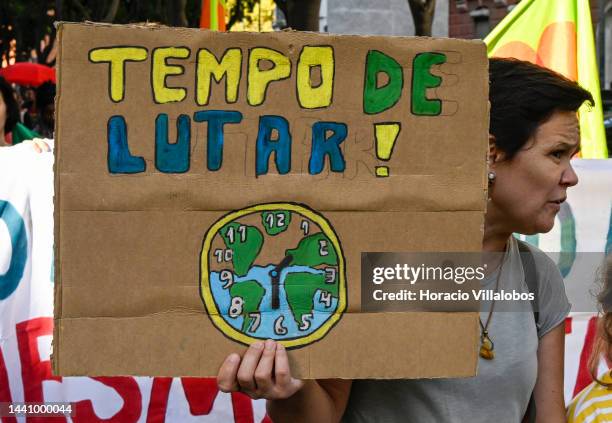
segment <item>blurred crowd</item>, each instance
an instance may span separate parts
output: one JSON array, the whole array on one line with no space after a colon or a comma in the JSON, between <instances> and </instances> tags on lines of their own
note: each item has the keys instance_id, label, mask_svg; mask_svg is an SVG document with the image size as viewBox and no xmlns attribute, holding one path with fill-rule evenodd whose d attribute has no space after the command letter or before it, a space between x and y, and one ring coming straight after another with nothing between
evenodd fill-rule
<instances>
[{"instance_id":1,"label":"blurred crowd","mask_svg":"<svg viewBox=\"0 0 612 423\"><path fill-rule=\"evenodd\" d=\"M4 73L15 65L37 67L43 67L52 74L57 54L57 39L51 34L45 34L38 44L37 48L33 48L29 51L23 51L17 48L16 40L12 38L6 42L1 42L0 55L0 146L14 145L28 139L37 138L53 138L54 124L54 100L56 88L53 80L34 80L30 82L21 78L14 79L12 74Z\"/></svg>"},{"instance_id":2,"label":"blurred crowd","mask_svg":"<svg viewBox=\"0 0 612 423\"><path fill-rule=\"evenodd\" d=\"M0 146L13 145L25 140L37 137L48 138L53 138L55 105L54 100L56 89L55 84L49 81L44 83L37 87L12 84L0 76Z\"/></svg>"}]
</instances>

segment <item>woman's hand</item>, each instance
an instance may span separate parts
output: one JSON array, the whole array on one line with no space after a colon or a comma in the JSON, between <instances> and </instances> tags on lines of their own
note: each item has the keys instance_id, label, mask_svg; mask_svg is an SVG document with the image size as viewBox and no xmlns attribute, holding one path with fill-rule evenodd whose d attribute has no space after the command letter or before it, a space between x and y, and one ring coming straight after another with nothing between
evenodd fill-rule
<instances>
[{"instance_id":1,"label":"woman's hand","mask_svg":"<svg viewBox=\"0 0 612 423\"><path fill-rule=\"evenodd\" d=\"M218 387L223 392L233 392L240 391L255 399L265 398L271 400L287 399L304 387L304 381L291 377L287 353L283 345L270 339L263 342L257 342L251 345L242 358L236 353L230 354L221 365L217 378Z\"/></svg>"},{"instance_id":2,"label":"woman's hand","mask_svg":"<svg viewBox=\"0 0 612 423\"><path fill-rule=\"evenodd\" d=\"M46 139L40 138L35 138L31 140L24 140L21 144L28 145L32 145L32 146L37 153L47 152L51 151L50 145L48 143Z\"/></svg>"}]
</instances>

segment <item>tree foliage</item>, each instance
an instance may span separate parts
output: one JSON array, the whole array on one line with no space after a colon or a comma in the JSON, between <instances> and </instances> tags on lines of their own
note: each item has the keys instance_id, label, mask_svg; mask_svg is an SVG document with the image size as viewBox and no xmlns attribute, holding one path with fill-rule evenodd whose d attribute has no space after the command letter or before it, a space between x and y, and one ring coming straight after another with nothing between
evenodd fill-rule
<instances>
[{"instance_id":1,"label":"tree foliage","mask_svg":"<svg viewBox=\"0 0 612 423\"><path fill-rule=\"evenodd\" d=\"M284 15L286 24L285 27L297 30L310 31L318 31L319 27L319 13L321 0L274 0L277 7ZM231 8L227 28L231 29L237 22L241 22L246 16L246 14L252 12L254 8L259 2L259 0L237 0L235 5Z\"/></svg>"},{"instance_id":2,"label":"tree foliage","mask_svg":"<svg viewBox=\"0 0 612 423\"><path fill-rule=\"evenodd\" d=\"M54 35L53 21L57 20L78 22L87 20L92 21L116 23L155 22L170 26L198 27L201 8L201 0L0 0L0 54L7 49L10 39L16 39L18 48L24 52L37 47L44 34ZM321 0L273 0L284 16L284 27L307 31L319 31L319 12ZM435 4L436 0L407 0L414 19L416 35L430 36L432 27ZM245 18L247 13L252 12L259 0L236 0L229 13L228 29ZM51 9L55 14L50 14Z\"/></svg>"},{"instance_id":3,"label":"tree foliage","mask_svg":"<svg viewBox=\"0 0 612 423\"><path fill-rule=\"evenodd\" d=\"M0 0L0 56L8 47L9 41L14 38L17 42L17 47L24 54L31 49L38 48L40 41L46 33L54 37L53 22L57 20L73 22L91 21L123 24L141 22L155 22L170 26L199 27L201 0Z\"/></svg>"}]
</instances>

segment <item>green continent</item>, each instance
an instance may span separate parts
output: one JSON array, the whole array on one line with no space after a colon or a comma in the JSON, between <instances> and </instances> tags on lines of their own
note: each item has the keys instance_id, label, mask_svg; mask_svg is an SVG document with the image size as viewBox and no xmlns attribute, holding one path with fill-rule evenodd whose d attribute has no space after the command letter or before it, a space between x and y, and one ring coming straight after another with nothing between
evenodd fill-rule
<instances>
[{"instance_id":1,"label":"green continent","mask_svg":"<svg viewBox=\"0 0 612 423\"><path fill-rule=\"evenodd\" d=\"M246 275L260 252L263 245L263 236L259 229L253 226L242 225L236 222L232 222L225 225L220 231L225 244L233 252L232 261L234 268L235 275L242 276Z\"/></svg>"},{"instance_id":2,"label":"green continent","mask_svg":"<svg viewBox=\"0 0 612 423\"><path fill-rule=\"evenodd\" d=\"M294 257L290 265L317 266L323 264L335 266L338 265L338 259L335 248L327 236L324 233L320 232L308 236L301 239L298 245L295 249L288 249L285 254Z\"/></svg>"},{"instance_id":3,"label":"green continent","mask_svg":"<svg viewBox=\"0 0 612 423\"><path fill-rule=\"evenodd\" d=\"M285 231L288 227L291 220L291 212L284 210L277 210L275 211L267 211L262 213L262 223L268 235L276 235Z\"/></svg>"},{"instance_id":4,"label":"green continent","mask_svg":"<svg viewBox=\"0 0 612 423\"><path fill-rule=\"evenodd\" d=\"M327 291L333 297L338 298L338 279L332 284L325 282L325 273L318 273L297 272L287 274L284 280L284 287L288 303L293 315L294 319L299 326L302 322L302 315L312 313L314 308L314 297L317 290Z\"/></svg>"},{"instance_id":5,"label":"green continent","mask_svg":"<svg viewBox=\"0 0 612 423\"><path fill-rule=\"evenodd\" d=\"M251 313L261 312L259 308L263 297L265 293L265 288L258 282L254 280L245 281L234 283L230 288L230 298L239 297L243 298L243 309L242 314L244 318L242 328L243 333L247 331L251 323L252 318L247 315Z\"/></svg>"}]
</instances>

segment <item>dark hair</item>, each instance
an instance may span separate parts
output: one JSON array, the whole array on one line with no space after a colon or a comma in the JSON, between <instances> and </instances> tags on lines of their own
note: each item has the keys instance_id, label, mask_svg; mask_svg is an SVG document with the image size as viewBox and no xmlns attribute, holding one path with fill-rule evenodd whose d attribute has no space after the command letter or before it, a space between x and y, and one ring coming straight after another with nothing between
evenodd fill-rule
<instances>
[{"instance_id":1,"label":"dark hair","mask_svg":"<svg viewBox=\"0 0 612 423\"><path fill-rule=\"evenodd\" d=\"M4 124L4 129L5 133L11 133L15 126L19 121L20 114L19 113L19 107L15 98L14 94L13 89L9 83L5 81L4 77L0 77L0 93L4 102L6 106L6 120Z\"/></svg>"},{"instance_id":2,"label":"dark hair","mask_svg":"<svg viewBox=\"0 0 612 423\"><path fill-rule=\"evenodd\" d=\"M577 111L582 104L587 100L592 107L594 103L592 95L586 90L564 76L546 68L521 60L505 58L491 58L489 62L490 90L489 97L491 105L490 116L490 133L496 138L496 145L506 154L506 158L511 159L525 145L527 141L535 132L538 126L546 122L555 111Z\"/></svg>"},{"instance_id":3,"label":"dark hair","mask_svg":"<svg viewBox=\"0 0 612 423\"><path fill-rule=\"evenodd\" d=\"M36 90L36 104L38 111L42 112L45 107L49 105L54 103L54 100L56 92L56 85L53 83L48 81L40 85Z\"/></svg>"}]
</instances>

